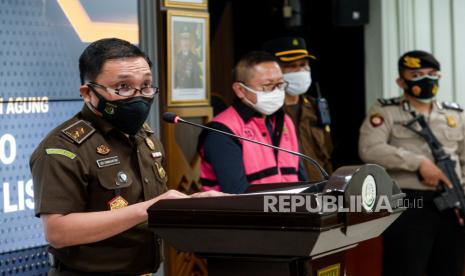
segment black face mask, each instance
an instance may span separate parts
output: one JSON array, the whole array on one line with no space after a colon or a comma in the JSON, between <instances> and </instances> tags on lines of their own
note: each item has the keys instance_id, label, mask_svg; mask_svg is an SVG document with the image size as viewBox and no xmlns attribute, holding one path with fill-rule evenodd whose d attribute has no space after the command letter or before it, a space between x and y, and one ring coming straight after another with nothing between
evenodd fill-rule
<instances>
[{"instance_id":1,"label":"black face mask","mask_svg":"<svg viewBox=\"0 0 465 276\"><path fill-rule=\"evenodd\" d=\"M429 100L435 97L438 91L439 86L438 83L438 77L426 76L413 80L404 80L407 86L405 92L409 95L420 100Z\"/></svg>"},{"instance_id":2,"label":"black face mask","mask_svg":"<svg viewBox=\"0 0 465 276\"><path fill-rule=\"evenodd\" d=\"M119 130L130 135L135 135L141 128L148 116L153 99L139 96L121 100L109 101L98 93L94 92L99 99L99 103L96 109L102 113L104 119L106 120Z\"/></svg>"}]
</instances>

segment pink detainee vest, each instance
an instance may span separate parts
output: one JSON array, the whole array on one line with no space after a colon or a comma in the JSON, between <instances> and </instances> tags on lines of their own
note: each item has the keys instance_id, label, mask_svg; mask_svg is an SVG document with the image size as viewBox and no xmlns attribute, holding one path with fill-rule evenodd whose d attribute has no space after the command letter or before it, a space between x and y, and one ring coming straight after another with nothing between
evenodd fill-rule
<instances>
[{"instance_id":1,"label":"pink detainee vest","mask_svg":"<svg viewBox=\"0 0 465 276\"><path fill-rule=\"evenodd\" d=\"M294 182L298 181L298 177L299 157L282 151L277 151L277 161L273 149L243 140L239 140L242 147L243 164L247 179L250 184L258 184L288 182ZM272 143L265 121L265 117L253 117L246 123L233 107L231 106L212 120L222 124L231 130L234 134L271 145ZM285 114L284 121L279 147L294 151L298 151L298 142L293 121ZM202 158L200 176L204 183L203 190L220 190L219 183L211 165ZM205 183L210 183L214 185L206 186Z\"/></svg>"}]
</instances>

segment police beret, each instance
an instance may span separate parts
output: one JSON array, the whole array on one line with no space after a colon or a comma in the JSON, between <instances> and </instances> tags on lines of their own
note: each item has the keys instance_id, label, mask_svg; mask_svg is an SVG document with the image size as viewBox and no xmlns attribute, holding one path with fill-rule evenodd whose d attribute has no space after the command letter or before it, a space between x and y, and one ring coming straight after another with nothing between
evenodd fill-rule
<instances>
[{"instance_id":1,"label":"police beret","mask_svg":"<svg viewBox=\"0 0 465 276\"><path fill-rule=\"evenodd\" d=\"M417 50L413 51L409 51L401 56L398 62L398 68L400 72L403 69L414 69L427 68L431 68L435 69L439 71L440 69L440 64L435 57L431 54L424 51Z\"/></svg>"},{"instance_id":2,"label":"police beret","mask_svg":"<svg viewBox=\"0 0 465 276\"><path fill-rule=\"evenodd\" d=\"M309 54L307 49L306 44L304 39L299 37L284 37L282 38L278 38L267 42L262 45L262 49L272 54L282 62L290 62L301 59L306 58L316 59L314 55Z\"/></svg>"}]
</instances>

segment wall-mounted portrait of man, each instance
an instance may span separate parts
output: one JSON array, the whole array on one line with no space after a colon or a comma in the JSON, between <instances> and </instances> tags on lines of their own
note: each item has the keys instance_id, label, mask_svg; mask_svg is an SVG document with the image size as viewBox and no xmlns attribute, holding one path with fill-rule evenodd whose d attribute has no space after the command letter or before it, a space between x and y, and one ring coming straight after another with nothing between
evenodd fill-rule
<instances>
[{"instance_id":1,"label":"wall-mounted portrait of man","mask_svg":"<svg viewBox=\"0 0 465 276\"><path fill-rule=\"evenodd\" d=\"M197 103L207 101L208 75L208 20L207 15L202 13L188 13L192 16L183 16L177 15L181 11L171 11L169 17L170 22L169 43L169 57L168 67L170 75L168 87L170 96L169 103Z\"/></svg>"},{"instance_id":2,"label":"wall-mounted portrait of man","mask_svg":"<svg viewBox=\"0 0 465 276\"><path fill-rule=\"evenodd\" d=\"M202 88L202 80L203 74L201 66L203 61L200 55L200 51L202 49L197 36L198 31L196 30L199 25L198 23L190 24L181 23L174 27L181 27L181 30L178 34L178 41L175 45L174 68L174 88Z\"/></svg>"}]
</instances>

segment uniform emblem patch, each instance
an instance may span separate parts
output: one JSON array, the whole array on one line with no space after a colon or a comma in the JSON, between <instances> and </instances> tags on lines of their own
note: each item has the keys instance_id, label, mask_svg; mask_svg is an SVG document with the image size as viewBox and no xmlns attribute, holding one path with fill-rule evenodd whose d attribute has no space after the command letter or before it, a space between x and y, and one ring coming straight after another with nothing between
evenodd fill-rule
<instances>
[{"instance_id":1,"label":"uniform emblem patch","mask_svg":"<svg viewBox=\"0 0 465 276\"><path fill-rule=\"evenodd\" d=\"M48 155L61 155L66 157L70 159L74 159L76 156L77 155L69 151L64 149L54 148L49 148L45 150Z\"/></svg>"},{"instance_id":2,"label":"uniform emblem patch","mask_svg":"<svg viewBox=\"0 0 465 276\"><path fill-rule=\"evenodd\" d=\"M113 210L123 208L127 206L128 206L128 202L122 197L119 195L117 196L116 196L107 203L109 207L110 210Z\"/></svg>"},{"instance_id":3,"label":"uniform emblem patch","mask_svg":"<svg viewBox=\"0 0 465 276\"><path fill-rule=\"evenodd\" d=\"M117 178L119 182L123 183L127 183L128 181L128 177L126 173L122 171L119 171L117 174ZM118 182L117 185L119 185Z\"/></svg>"},{"instance_id":4,"label":"uniform emblem patch","mask_svg":"<svg viewBox=\"0 0 465 276\"><path fill-rule=\"evenodd\" d=\"M418 58L416 58L407 56L405 57L404 58L404 64L406 67L413 68L421 68L421 60Z\"/></svg>"},{"instance_id":5,"label":"uniform emblem patch","mask_svg":"<svg viewBox=\"0 0 465 276\"><path fill-rule=\"evenodd\" d=\"M375 113L370 116L370 122L373 127L377 127L383 124L384 123L384 119L379 113Z\"/></svg>"},{"instance_id":6,"label":"uniform emblem patch","mask_svg":"<svg viewBox=\"0 0 465 276\"><path fill-rule=\"evenodd\" d=\"M103 144L101 145L100 145L96 148L96 152L101 155L106 155L110 152L110 148L107 146Z\"/></svg>"},{"instance_id":7,"label":"uniform emblem patch","mask_svg":"<svg viewBox=\"0 0 465 276\"><path fill-rule=\"evenodd\" d=\"M457 122L454 116L450 115L446 115L447 123L449 127L454 128L457 126Z\"/></svg>"},{"instance_id":8,"label":"uniform emblem patch","mask_svg":"<svg viewBox=\"0 0 465 276\"><path fill-rule=\"evenodd\" d=\"M143 128L146 132L151 133L153 134L154 132L147 123L144 123L143 126Z\"/></svg>"},{"instance_id":9,"label":"uniform emblem patch","mask_svg":"<svg viewBox=\"0 0 465 276\"><path fill-rule=\"evenodd\" d=\"M156 167L157 167L157 171L160 178L162 178L162 179L166 177L166 173L164 169L159 163L155 163Z\"/></svg>"},{"instance_id":10,"label":"uniform emblem patch","mask_svg":"<svg viewBox=\"0 0 465 276\"><path fill-rule=\"evenodd\" d=\"M155 146L153 141L149 138L147 138L149 137L145 138L145 141L150 150L153 150L151 151L155 150Z\"/></svg>"}]
</instances>

